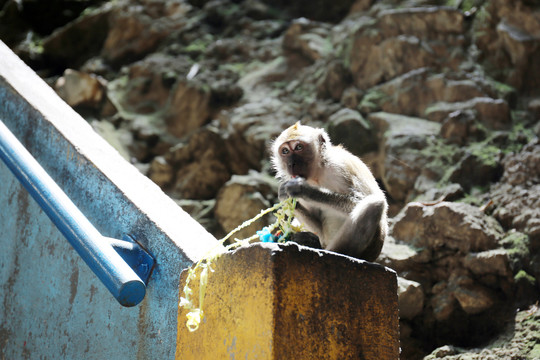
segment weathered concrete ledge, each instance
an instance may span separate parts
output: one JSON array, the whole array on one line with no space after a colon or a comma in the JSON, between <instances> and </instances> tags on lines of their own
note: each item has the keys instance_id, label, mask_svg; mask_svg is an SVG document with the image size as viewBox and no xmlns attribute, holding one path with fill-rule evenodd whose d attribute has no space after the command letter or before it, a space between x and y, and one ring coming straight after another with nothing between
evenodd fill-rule
<instances>
[{"instance_id":1,"label":"weathered concrete ledge","mask_svg":"<svg viewBox=\"0 0 540 360\"><path fill-rule=\"evenodd\" d=\"M398 302L396 272L379 265L324 251L318 251L291 243L285 245L258 243L221 256L216 260L209 277L203 309L205 317L197 331L189 332L185 325L187 311L183 309L179 311L176 359L341 359L373 359L379 360L399 358ZM194 298L198 297L198 285L196 281L190 285L194 291ZM185 283L187 272L183 271L181 284Z\"/></svg>"},{"instance_id":2,"label":"weathered concrete ledge","mask_svg":"<svg viewBox=\"0 0 540 360\"><path fill-rule=\"evenodd\" d=\"M132 234L154 255L157 263L147 288L146 297L136 308L122 308L86 265L4 164L0 160L0 249L0 358L13 359L35 358L48 359L174 359L176 338L179 272L216 245L215 239L149 180L141 174L92 130L91 126L57 96L54 91L0 41L0 118L31 153L99 231L104 236L120 238L125 234Z\"/></svg>"}]
</instances>

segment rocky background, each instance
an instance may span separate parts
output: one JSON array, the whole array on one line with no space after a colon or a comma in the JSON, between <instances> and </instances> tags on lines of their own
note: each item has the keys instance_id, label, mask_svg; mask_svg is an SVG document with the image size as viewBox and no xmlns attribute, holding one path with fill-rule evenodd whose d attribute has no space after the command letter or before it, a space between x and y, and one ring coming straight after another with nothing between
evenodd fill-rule
<instances>
[{"instance_id":1,"label":"rocky background","mask_svg":"<svg viewBox=\"0 0 540 360\"><path fill-rule=\"evenodd\" d=\"M277 201L276 185L269 163L268 144L286 127L299 120L305 124L326 127L335 143L341 143L368 163L387 194L391 207L391 235L379 260L399 273L402 359L475 359L540 359L540 313L538 309L540 265L540 0L455 0L441 1L307 0L285 1L255 0L48 0L0 0L0 38L31 66L113 146L218 238ZM265 224L260 223L243 233L248 236Z\"/></svg>"}]
</instances>

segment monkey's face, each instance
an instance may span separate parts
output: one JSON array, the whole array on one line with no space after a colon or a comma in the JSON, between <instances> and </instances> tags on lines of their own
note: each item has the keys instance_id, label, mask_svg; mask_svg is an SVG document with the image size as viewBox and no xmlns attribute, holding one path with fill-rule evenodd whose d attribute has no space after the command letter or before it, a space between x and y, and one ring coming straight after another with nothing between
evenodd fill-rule
<instances>
[{"instance_id":1,"label":"monkey's face","mask_svg":"<svg viewBox=\"0 0 540 360\"><path fill-rule=\"evenodd\" d=\"M313 149L311 145L300 140L290 140L280 145L278 149L279 156L282 162L286 167L288 173L293 177L301 177L307 179L309 178L311 170L311 166L314 156Z\"/></svg>"}]
</instances>

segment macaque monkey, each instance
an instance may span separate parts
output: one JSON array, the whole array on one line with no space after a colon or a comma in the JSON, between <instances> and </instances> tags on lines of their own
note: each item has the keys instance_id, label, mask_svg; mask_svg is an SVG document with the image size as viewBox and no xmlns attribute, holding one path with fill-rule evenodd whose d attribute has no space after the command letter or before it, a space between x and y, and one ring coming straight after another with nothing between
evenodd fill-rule
<instances>
[{"instance_id":1,"label":"macaque monkey","mask_svg":"<svg viewBox=\"0 0 540 360\"><path fill-rule=\"evenodd\" d=\"M272 146L273 155L272 160L277 176L280 181L279 196L281 200L291 197L298 198L295 215L309 230L318 236L322 248L373 262L379 255L388 230L387 219L387 204L385 196L367 166L358 158L341 146L331 144L328 134L322 129L305 126L297 123L281 133Z\"/></svg>"}]
</instances>

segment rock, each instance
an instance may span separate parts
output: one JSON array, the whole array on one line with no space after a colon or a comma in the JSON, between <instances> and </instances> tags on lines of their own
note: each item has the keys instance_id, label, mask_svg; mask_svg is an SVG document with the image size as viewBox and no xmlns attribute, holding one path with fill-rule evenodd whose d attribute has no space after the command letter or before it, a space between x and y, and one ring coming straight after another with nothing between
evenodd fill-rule
<instances>
[{"instance_id":1,"label":"rock","mask_svg":"<svg viewBox=\"0 0 540 360\"><path fill-rule=\"evenodd\" d=\"M423 260L428 261L430 258L422 259L419 255L419 251L413 247L402 243L397 243L393 237L389 236L385 241L380 255L376 261L400 273L414 268L415 263L422 263Z\"/></svg>"},{"instance_id":2,"label":"rock","mask_svg":"<svg viewBox=\"0 0 540 360\"><path fill-rule=\"evenodd\" d=\"M304 18L296 19L286 32L283 39L283 47L285 51L296 52L311 62L313 62L329 54L331 50L331 46L328 38L329 34L329 30L326 24L308 20Z\"/></svg>"},{"instance_id":3,"label":"rock","mask_svg":"<svg viewBox=\"0 0 540 360\"><path fill-rule=\"evenodd\" d=\"M503 163L504 167L504 173L501 181L514 186L532 186L540 183L540 141L537 139L533 139L530 143L523 147L521 151L506 158Z\"/></svg>"},{"instance_id":4,"label":"rock","mask_svg":"<svg viewBox=\"0 0 540 360\"><path fill-rule=\"evenodd\" d=\"M464 191L461 185L452 183L447 185L442 186L431 182L421 194L414 200L426 204L432 203L433 204L442 201L448 201L452 202L461 199L464 195ZM418 180L415 184L415 190L419 189Z\"/></svg>"},{"instance_id":5,"label":"rock","mask_svg":"<svg viewBox=\"0 0 540 360\"><path fill-rule=\"evenodd\" d=\"M459 352L455 347L447 345L435 349L427 358L426 356L425 360L426 360L442 359L446 357L444 356L449 356L458 354Z\"/></svg>"},{"instance_id":6,"label":"rock","mask_svg":"<svg viewBox=\"0 0 540 360\"><path fill-rule=\"evenodd\" d=\"M463 46L464 40L462 34L464 30L463 14L455 9L439 7L419 7L380 11L378 18L370 25L361 27L355 36L350 57L350 68L357 87L364 89L389 80L413 70L428 67L438 68L445 67L456 69L464 58ZM445 45L441 46L442 38Z\"/></svg>"},{"instance_id":7,"label":"rock","mask_svg":"<svg viewBox=\"0 0 540 360\"><path fill-rule=\"evenodd\" d=\"M450 142L461 146L472 140L480 140L484 139L486 135L484 130L477 124L474 111L470 110L459 110L451 113L443 120L440 133L440 136Z\"/></svg>"},{"instance_id":8,"label":"rock","mask_svg":"<svg viewBox=\"0 0 540 360\"><path fill-rule=\"evenodd\" d=\"M499 149L483 146L478 148L476 153L466 153L450 174L449 179L452 182L460 184L466 192L469 192L473 186L484 186L499 180L502 174L502 167L500 163L502 156L502 154Z\"/></svg>"},{"instance_id":9,"label":"rock","mask_svg":"<svg viewBox=\"0 0 540 360\"><path fill-rule=\"evenodd\" d=\"M410 8L406 7L400 9L384 10L379 15L379 19L378 26L386 36L397 36L404 34L428 38L432 37L436 38L442 36L461 35L465 29L464 17L462 12L454 8L448 7L424 7Z\"/></svg>"},{"instance_id":10,"label":"rock","mask_svg":"<svg viewBox=\"0 0 540 360\"><path fill-rule=\"evenodd\" d=\"M423 47L419 39L413 36L402 36L384 39L370 35L358 36L353 46L354 51L351 56L351 72L355 81L355 85L361 89L366 89L382 82L388 81L398 76L406 73L412 70L435 65L436 60L430 52Z\"/></svg>"},{"instance_id":11,"label":"rock","mask_svg":"<svg viewBox=\"0 0 540 360\"><path fill-rule=\"evenodd\" d=\"M478 285L467 286L459 287L453 291L454 296L463 310L468 314L477 314L487 310L492 307L495 302L494 296L490 291L483 287Z\"/></svg>"},{"instance_id":12,"label":"rock","mask_svg":"<svg viewBox=\"0 0 540 360\"><path fill-rule=\"evenodd\" d=\"M509 257L507 251L504 249L494 249L476 253L468 254L464 259L464 266L477 276L492 274L502 277L508 277L512 274L509 264Z\"/></svg>"},{"instance_id":13,"label":"rock","mask_svg":"<svg viewBox=\"0 0 540 360\"><path fill-rule=\"evenodd\" d=\"M181 137L201 127L209 121L210 113L210 105L211 93L204 87L192 84L188 81L181 80L177 82L175 87L172 91L171 97L170 110L165 119L170 132L176 136Z\"/></svg>"},{"instance_id":14,"label":"rock","mask_svg":"<svg viewBox=\"0 0 540 360\"><path fill-rule=\"evenodd\" d=\"M465 254L471 251L477 252L496 248L498 241L502 238L503 230L494 218L486 215L478 208L468 204L460 203L441 202L432 206L427 206L420 203L409 203L395 219L395 223L392 229L392 236L401 241L419 248L432 249L436 251L447 249Z\"/></svg>"},{"instance_id":15,"label":"rock","mask_svg":"<svg viewBox=\"0 0 540 360\"><path fill-rule=\"evenodd\" d=\"M432 297L430 302L433 310L433 315L436 320L440 322L444 321L449 319L454 312L457 304L455 297L452 291L445 290L445 291L436 294Z\"/></svg>"},{"instance_id":16,"label":"rock","mask_svg":"<svg viewBox=\"0 0 540 360\"><path fill-rule=\"evenodd\" d=\"M509 84L524 92L535 92L540 82L540 71L533 60L540 55L540 36L538 11L521 1L516 2L501 0L491 1L482 7L473 24L474 35L474 42L480 51L480 61L494 78Z\"/></svg>"},{"instance_id":17,"label":"rock","mask_svg":"<svg viewBox=\"0 0 540 360\"><path fill-rule=\"evenodd\" d=\"M162 188L168 187L171 183L174 177L174 170L172 166L168 164L164 157L160 156L156 156L152 161L150 165L148 176L152 181Z\"/></svg>"},{"instance_id":18,"label":"rock","mask_svg":"<svg viewBox=\"0 0 540 360\"><path fill-rule=\"evenodd\" d=\"M91 124L94 130L112 146L119 152L122 157L128 161L131 161L131 152L130 150L133 146L133 138L132 134L128 131L123 130L114 128L114 125L106 121L93 121Z\"/></svg>"},{"instance_id":19,"label":"rock","mask_svg":"<svg viewBox=\"0 0 540 360\"><path fill-rule=\"evenodd\" d=\"M219 223L226 233L228 233L246 221L251 219L257 215L263 210L268 208L273 205L270 199L277 193L277 182L272 178L255 172L251 172L247 175L241 176L235 175L223 186L218 194L214 214ZM257 231L270 224L272 220L269 215L265 217L235 234L232 239L236 238L241 239L254 235Z\"/></svg>"},{"instance_id":20,"label":"rock","mask_svg":"<svg viewBox=\"0 0 540 360\"><path fill-rule=\"evenodd\" d=\"M490 341L489 345L465 349L460 347L446 346L436 349L429 355L423 359L427 360L443 359L448 360L466 360L507 359L517 358L534 359L538 358L538 348L536 344L538 324L540 317L540 308L537 306L531 306L512 315L507 321L512 324L507 331L503 331Z\"/></svg>"},{"instance_id":21,"label":"rock","mask_svg":"<svg viewBox=\"0 0 540 360\"><path fill-rule=\"evenodd\" d=\"M494 215L505 227L514 228L530 236L531 242L540 246L540 200L540 142L536 139L527 144L519 153L513 154L505 158L503 162L504 172L500 182L492 186L490 193L495 205Z\"/></svg>"},{"instance_id":22,"label":"rock","mask_svg":"<svg viewBox=\"0 0 540 360\"><path fill-rule=\"evenodd\" d=\"M523 308L535 303L538 299L540 294L537 283L536 279L525 271L521 270L514 276L515 286L515 297L518 301L517 305L519 308Z\"/></svg>"},{"instance_id":23,"label":"rock","mask_svg":"<svg viewBox=\"0 0 540 360\"><path fill-rule=\"evenodd\" d=\"M161 116L167 106L173 88L177 80L184 78L189 72L191 65L188 59L180 57L174 58L160 53L149 56L143 60L137 62L124 69L126 77L120 77L113 81L109 82L108 91L112 100L122 112L124 117L133 118L140 114L158 114Z\"/></svg>"},{"instance_id":24,"label":"rock","mask_svg":"<svg viewBox=\"0 0 540 360\"><path fill-rule=\"evenodd\" d=\"M340 110L329 118L328 133L333 143L342 145L354 154L359 156L368 152L377 150L377 143L372 125L366 121L358 111L345 108Z\"/></svg>"},{"instance_id":25,"label":"rock","mask_svg":"<svg viewBox=\"0 0 540 360\"><path fill-rule=\"evenodd\" d=\"M398 288L399 310L399 314L401 319L406 319L411 320L419 314L420 314L423 308L424 300L424 295L421 284L413 281L398 277Z\"/></svg>"},{"instance_id":26,"label":"rock","mask_svg":"<svg viewBox=\"0 0 540 360\"><path fill-rule=\"evenodd\" d=\"M231 177L231 172L229 166L229 159L226 150L225 142L216 129L209 127L205 127L191 134L186 143L181 143L172 148L169 153L165 155L165 159L177 170L171 189L172 196L179 199L187 199L204 200L214 198L217 194L219 190Z\"/></svg>"},{"instance_id":27,"label":"rock","mask_svg":"<svg viewBox=\"0 0 540 360\"><path fill-rule=\"evenodd\" d=\"M540 98L535 98L528 103L528 110L532 112L537 119L540 120Z\"/></svg>"},{"instance_id":28,"label":"rock","mask_svg":"<svg viewBox=\"0 0 540 360\"><path fill-rule=\"evenodd\" d=\"M192 162L179 169L175 177L175 183L172 192L173 196L180 199L210 199L214 197L222 186L230 177L230 172L223 163L216 160L209 160L205 162Z\"/></svg>"},{"instance_id":29,"label":"rock","mask_svg":"<svg viewBox=\"0 0 540 360\"><path fill-rule=\"evenodd\" d=\"M322 78L317 87L317 96L321 98L330 98L337 101L341 99L345 90L351 84L351 76L349 70L345 66L341 60L334 60L329 63Z\"/></svg>"},{"instance_id":30,"label":"rock","mask_svg":"<svg viewBox=\"0 0 540 360\"><path fill-rule=\"evenodd\" d=\"M314 1L304 0L300 0L292 2L285 0L264 0L264 2L274 7L283 8L294 17L305 17L313 20L329 22L337 22L347 15L348 12L355 0L339 0L335 1L321 0Z\"/></svg>"},{"instance_id":31,"label":"rock","mask_svg":"<svg viewBox=\"0 0 540 360\"><path fill-rule=\"evenodd\" d=\"M350 10L350 14L367 11L372 6L375 1L376 0L356 0L352 5Z\"/></svg>"},{"instance_id":32,"label":"rock","mask_svg":"<svg viewBox=\"0 0 540 360\"><path fill-rule=\"evenodd\" d=\"M228 134L227 145L232 158L237 159L235 163L242 171L236 173L246 173L248 168L255 169L260 169L262 159L268 158L268 146L271 140L275 138L286 128L298 121L298 118L293 107L289 104L281 101L275 98L266 98L243 104L229 111L224 111L219 114L219 121L226 126Z\"/></svg>"},{"instance_id":33,"label":"rock","mask_svg":"<svg viewBox=\"0 0 540 360\"><path fill-rule=\"evenodd\" d=\"M99 54L102 48L109 31L109 18L116 7L109 2L95 10L91 11L87 14L78 18L53 32L53 33L44 39L43 44L43 55L47 61L53 63L57 66L77 68L82 65L85 61Z\"/></svg>"},{"instance_id":34,"label":"rock","mask_svg":"<svg viewBox=\"0 0 540 360\"><path fill-rule=\"evenodd\" d=\"M198 222L205 227L205 229L215 235L217 234L222 235L220 227L213 215L214 210L216 201L215 199L205 200L200 200L181 199L174 201L193 218Z\"/></svg>"},{"instance_id":35,"label":"rock","mask_svg":"<svg viewBox=\"0 0 540 360\"><path fill-rule=\"evenodd\" d=\"M71 69L65 69L63 76L58 79L55 84L55 90L62 99L72 107L79 106L96 109L101 104L104 97L106 83L105 80L92 74L88 74Z\"/></svg>"},{"instance_id":36,"label":"rock","mask_svg":"<svg viewBox=\"0 0 540 360\"><path fill-rule=\"evenodd\" d=\"M360 101L361 101L364 95L364 93L360 90L355 87L351 86L343 90L342 96L340 102L346 107L350 109L355 109L359 108Z\"/></svg>"},{"instance_id":37,"label":"rock","mask_svg":"<svg viewBox=\"0 0 540 360\"><path fill-rule=\"evenodd\" d=\"M508 105L503 99L479 98L475 98L468 101L448 103L446 102L439 102L432 105L426 109L426 116L429 120L440 122L453 112L458 111L474 110L477 118L480 122L492 129L506 129L510 127L511 123L510 110Z\"/></svg>"},{"instance_id":38,"label":"rock","mask_svg":"<svg viewBox=\"0 0 540 360\"><path fill-rule=\"evenodd\" d=\"M187 76L192 66L187 58L180 57L174 58L170 56L158 53L135 63L127 69L128 74L127 78L120 78L112 82L108 89L111 98L124 117L132 119L138 117L142 114L153 117L153 121L167 127L168 131L179 138L184 136L206 124L209 120L214 106L219 106L230 99L222 91L222 83L215 77L212 84L216 91L206 84L206 80L201 74L188 80Z\"/></svg>"},{"instance_id":39,"label":"rock","mask_svg":"<svg viewBox=\"0 0 540 360\"><path fill-rule=\"evenodd\" d=\"M381 149L381 157L384 162L382 168L382 179L386 189L392 198L398 201L405 201L413 188L418 176L421 172L423 167L429 162L429 158L423 157L419 150L428 146L428 139L434 136L440 132L440 124L427 121L422 119L380 112L371 114L368 118L369 122L374 124L377 129L378 136Z\"/></svg>"},{"instance_id":40,"label":"rock","mask_svg":"<svg viewBox=\"0 0 540 360\"><path fill-rule=\"evenodd\" d=\"M182 27L185 23L185 15L189 11L190 7L178 0L167 2L153 2L152 6L124 6L116 8L111 14L109 20L109 31L105 40L101 54L106 60L114 65L138 60L156 49L164 38L172 32Z\"/></svg>"}]
</instances>

